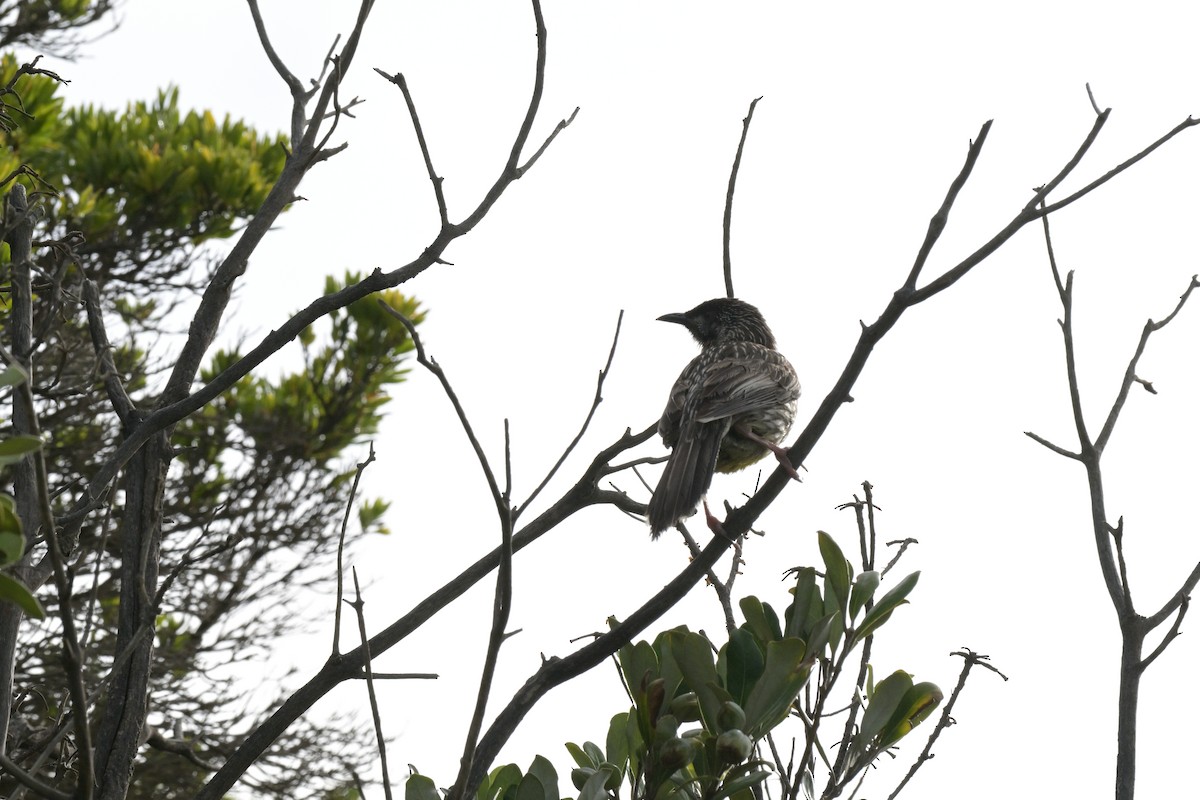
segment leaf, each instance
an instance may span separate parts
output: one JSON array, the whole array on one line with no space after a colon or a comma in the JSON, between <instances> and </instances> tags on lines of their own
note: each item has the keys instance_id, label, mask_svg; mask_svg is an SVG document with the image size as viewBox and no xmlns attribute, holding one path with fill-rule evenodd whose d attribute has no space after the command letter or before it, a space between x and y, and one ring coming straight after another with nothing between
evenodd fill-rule
<instances>
[{"instance_id":1,"label":"leaf","mask_svg":"<svg viewBox=\"0 0 1200 800\"><path fill-rule=\"evenodd\" d=\"M810 623L819 617L819 611L823 601L816 586L816 570L810 566L797 569L797 583L793 590L794 600L785 613L786 626L785 637L807 639ZM817 608L811 608L815 604Z\"/></svg>"},{"instance_id":2,"label":"leaf","mask_svg":"<svg viewBox=\"0 0 1200 800\"><path fill-rule=\"evenodd\" d=\"M589 777L578 796L579 800L608 800L608 793L605 788L605 784L609 778L609 774L608 770L597 770L596 773Z\"/></svg>"},{"instance_id":3,"label":"leaf","mask_svg":"<svg viewBox=\"0 0 1200 800\"><path fill-rule=\"evenodd\" d=\"M0 373L0 387L8 387L20 385L28 380L28 374L19 364L11 364Z\"/></svg>"},{"instance_id":4,"label":"leaf","mask_svg":"<svg viewBox=\"0 0 1200 800\"><path fill-rule=\"evenodd\" d=\"M23 535L7 530L0 529L0 566L5 566L14 563L20 559L24 551L25 541Z\"/></svg>"},{"instance_id":5,"label":"leaf","mask_svg":"<svg viewBox=\"0 0 1200 800\"><path fill-rule=\"evenodd\" d=\"M414 772L405 783L405 800L442 800L441 796L431 778Z\"/></svg>"},{"instance_id":6,"label":"leaf","mask_svg":"<svg viewBox=\"0 0 1200 800\"><path fill-rule=\"evenodd\" d=\"M859 732L855 738L857 744L861 745L860 752L865 752L866 746L887 726L899 707L906 694L912 687L911 677L908 673L898 670L877 684L865 710Z\"/></svg>"},{"instance_id":7,"label":"leaf","mask_svg":"<svg viewBox=\"0 0 1200 800\"><path fill-rule=\"evenodd\" d=\"M875 629L882 625L896 608L907 603L906 597L917 584L920 574L918 570L905 577L879 600L866 615L855 633L855 639L856 643L871 635Z\"/></svg>"},{"instance_id":8,"label":"leaf","mask_svg":"<svg viewBox=\"0 0 1200 800\"><path fill-rule=\"evenodd\" d=\"M813 626L812 631L806 645L805 658L814 660L821 657L824 649L829 642L835 623L840 624L840 614L834 611L822 618Z\"/></svg>"},{"instance_id":9,"label":"leaf","mask_svg":"<svg viewBox=\"0 0 1200 800\"><path fill-rule=\"evenodd\" d=\"M762 674L764 669L764 656L754 635L747 630L740 628L733 631L724 652L725 662L725 686L734 702L740 705L744 704L754 684Z\"/></svg>"},{"instance_id":10,"label":"leaf","mask_svg":"<svg viewBox=\"0 0 1200 800\"><path fill-rule=\"evenodd\" d=\"M43 445L42 438L31 435L24 434L13 436L0 442L0 465L8 465L16 463L25 456L40 449Z\"/></svg>"},{"instance_id":11,"label":"leaf","mask_svg":"<svg viewBox=\"0 0 1200 800\"><path fill-rule=\"evenodd\" d=\"M721 800L743 790L760 783L772 774L769 770L759 770L749 774L741 776L732 780L727 780L722 783L721 787L713 797L713 800Z\"/></svg>"},{"instance_id":12,"label":"leaf","mask_svg":"<svg viewBox=\"0 0 1200 800\"><path fill-rule=\"evenodd\" d=\"M685 684L697 693L700 701L702 719L707 730L717 732L716 719L720 704L729 697L721 697L718 691L718 677L713 658L712 645L706 637L689 631L672 631L667 638L672 656L683 676Z\"/></svg>"},{"instance_id":13,"label":"leaf","mask_svg":"<svg viewBox=\"0 0 1200 800\"><path fill-rule=\"evenodd\" d=\"M628 762L630 752L632 748L629 739L629 712L621 712L611 718L606 740L606 749L607 761L624 769Z\"/></svg>"},{"instance_id":14,"label":"leaf","mask_svg":"<svg viewBox=\"0 0 1200 800\"><path fill-rule=\"evenodd\" d=\"M880 572L872 570L857 575L851 593L849 609L849 618L852 622L859 612L873 596L880 583Z\"/></svg>"},{"instance_id":15,"label":"leaf","mask_svg":"<svg viewBox=\"0 0 1200 800\"><path fill-rule=\"evenodd\" d=\"M594 768L598 767L598 762L594 762L586 752L578 745L568 741L565 746L579 768Z\"/></svg>"},{"instance_id":16,"label":"leaf","mask_svg":"<svg viewBox=\"0 0 1200 800\"><path fill-rule=\"evenodd\" d=\"M939 706L943 699L943 693L937 685L930 682L923 682L913 686L905 693L892 717L880 735L877 747L884 748L898 741L929 716Z\"/></svg>"},{"instance_id":17,"label":"leaf","mask_svg":"<svg viewBox=\"0 0 1200 800\"><path fill-rule=\"evenodd\" d=\"M8 601L17 604L30 617L37 619L42 619L46 616L44 610L34 595L20 582L5 573L0 573L0 601Z\"/></svg>"},{"instance_id":18,"label":"leaf","mask_svg":"<svg viewBox=\"0 0 1200 800\"><path fill-rule=\"evenodd\" d=\"M783 635L778 618L773 608L768 604L762 603L756 596L746 596L739 601L739 606L750 630L764 645L770 641L780 639Z\"/></svg>"},{"instance_id":19,"label":"leaf","mask_svg":"<svg viewBox=\"0 0 1200 800\"><path fill-rule=\"evenodd\" d=\"M818 531L818 542L820 551L826 567L827 581L835 593L838 602L838 606L844 610L848 607L852 569L839 546L830 535L822 531Z\"/></svg>"},{"instance_id":20,"label":"leaf","mask_svg":"<svg viewBox=\"0 0 1200 800\"><path fill-rule=\"evenodd\" d=\"M535 777L545 789L542 798L533 798L533 800L560 800L560 795L558 789L558 777L556 769L550 761L541 755L536 755L527 771L527 777ZM518 800L522 800L521 793L525 783L524 779L518 790Z\"/></svg>"},{"instance_id":21,"label":"leaf","mask_svg":"<svg viewBox=\"0 0 1200 800\"><path fill-rule=\"evenodd\" d=\"M498 797L502 798L509 787L517 785L523 776L520 769L514 764L508 764L495 768L489 773L488 780L481 785L477 793L478 800L494 800Z\"/></svg>"},{"instance_id":22,"label":"leaf","mask_svg":"<svg viewBox=\"0 0 1200 800\"><path fill-rule=\"evenodd\" d=\"M747 719L744 731L751 739L758 740L786 718L792 703L807 682L813 661L805 659L806 643L798 639L785 639L768 643L763 674L756 683L743 706Z\"/></svg>"},{"instance_id":23,"label":"leaf","mask_svg":"<svg viewBox=\"0 0 1200 800\"><path fill-rule=\"evenodd\" d=\"M517 785L513 800L559 800L557 793L557 783L556 779L553 787L547 787L535 774L525 774Z\"/></svg>"}]
</instances>

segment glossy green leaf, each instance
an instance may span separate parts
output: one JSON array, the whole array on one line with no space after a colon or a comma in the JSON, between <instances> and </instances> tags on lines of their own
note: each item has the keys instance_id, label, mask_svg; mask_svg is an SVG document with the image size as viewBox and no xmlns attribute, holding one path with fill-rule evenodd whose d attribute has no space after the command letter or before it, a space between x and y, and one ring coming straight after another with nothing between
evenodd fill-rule
<instances>
[{"instance_id":1,"label":"glossy green leaf","mask_svg":"<svg viewBox=\"0 0 1200 800\"><path fill-rule=\"evenodd\" d=\"M718 678L711 644L707 638L699 634L688 631L672 631L668 637L672 656L683 676L685 684L697 693L700 701L702 718L706 729L715 731L716 719L720 704L729 697L722 697L718 689Z\"/></svg>"},{"instance_id":2,"label":"glossy green leaf","mask_svg":"<svg viewBox=\"0 0 1200 800\"><path fill-rule=\"evenodd\" d=\"M414 772L405 783L405 800L442 800L441 796L431 778Z\"/></svg>"},{"instance_id":3,"label":"glossy green leaf","mask_svg":"<svg viewBox=\"0 0 1200 800\"><path fill-rule=\"evenodd\" d=\"M882 748L887 747L901 739L937 709L943 699L943 693L937 685L930 682L921 682L910 687L904 695L888 723L880 734L877 747Z\"/></svg>"},{"instance_id":4,"label":"glossy green leaf","mask_svg":"<svg viewBox=\"0 0 1200 800\"><path fill-rule=\"evenodd\" d=\"M745 732L756 741L786 718L792 703L807 681L813 661L805 659L805 643L798 639L784 639L768 643L763 674L754 686L743 706L747 719Z\"/></svg>"},{"instance_id":5,"label":"glossy green leaf","mask_svg":"<svg viewBox=\"0 0 1200 800\"><path fill-rule=\"evenodd\" d=\"M611 718L606 738L606 760L624 769L627 765L632 745L629 739L629 713L621 712Z\"/></svg>"},{"instance_id":6,"label":"glossy green leaf","mask_svg":"<svg viewBox=\"0 0 1200 800\"><path fill-rule=\"evenodd\" d=\"M25 370L20 366L16 364L11 364L2 371L0 371L0 387L10 387L22 384L28 380L28 376Z\"/></svg>"},{"instance_id":7,"label":"glossy green leaf","mask_svg":"<svg viewBox=\"0 0 1200 800\"><path fill-rule=\"evenodd\" d=\"M830 535L822 531L818 531L818 544L826 569L827 582L836 594L836 598L839 608L846 609L849 601L852 570L841 549Z\"/></svg>"},{"instance_id":8,"label":"glossy green leaf","mask_svg":"<svg viewBox=\"0 0 1200 800\"><path fill-rule=\"evenodd\" d=\"M477 793L478 800L496 800L496 798L503 798L504 794L509 788L517 785L523 777L521 770L514 764L507 764L495 768L489 773L488 780L481 785Z\"/></svg>"},{"instance_id":9,"label":"glossy green leaf","mask_svg":"<svg viewBox=\"0 0 1200 800\"><path fill-rule=\"evenodd\" d=\"M793 599L785 613L785 624L784 635L788 638L807 638L807 626L810 620L809 615L809 606L813 601L816 588L816 570L811 567L803 567L796 570L797 576L796 586L792 589Z\"/></svg>"},{"instance_id":10,"label":"glossy green leaf","mask_svg":"<svg viewBox=\"0 0 1200 800\"><path fill-rule=\"evenodd\" d=\"M739 601L739 605L749 629L764 645L770 641L783 638L783 634L778 617L773 608L768 604L762 603L756 596L746 596Z\"/></svg>"},{"instance_id":11,"label":"glossy green leaf","mask_svg":"<svg viewBox=\"0 0 1200 800\"><path fill-rule=\"evenodd\" d=\"M6 566L19 560L23 554L25 545L25 538L21 533L0 528L0 566Z\"/></svg>"},{"instance_id":12,"label":"glossy green leaf","mask_svg":"<svg viewBox=\"0 0 1200 800\"><path fill-rule=\"evenodd\" d=\"M16 435L0 442L0 465L9 465L18 462L25 456L40 449L44 444L40 437L29 435Z\"/></svg>"},{"instance_id":13,"label":"glossy green leaf","mask_svg":"<svg viewBox=\"0 0 1200 800\"><path fill-rule=\"evenodd\" d=\"M851 593L849 609L849 619L853 621L860 611L873 596L880 583L880 572L872 570L859 574L855 579Z\"/></svg>"},{"instance_id":14,"label":"glossy green leaf","mask_svg":"<svg viewBox=\"0 0 1200 800\"><path fill-rule=\"evenodd\" d=\"M527 777L536 777L544 788L543 797L532 800L560 800L560 794L558 788L558 777L556 769L550 761L541 755L536 755L527 771ZM522 790L519 786L518 796L520 800ZM524 779L521 786L524 787Z\"/></svg>"},{"instance_id":15,"label":"glossy green leaf","mask_svg":"<svg viewBox=\"0 0 1200 800\"><path fill-rule=\"evenodd\" d=\"M607 770L599 770L587 780L583 788L578 795L578 800L608 800L609 796L605 784L609 778L609 774Z\"/></svg>"},{"instance_id":16,"label":"glossy green leaf","mask_svg":"<svg viewBox=\"0 0 1200 800\"><path fill-rule=\"evenodd\" d=\"M861 641L883 624L897 607L907 603L906 597L917 584L920 574L918 570L905 577L894 587L885 594L867 613L855 633L856 641Z\"/></svg>"},{"instance_id":17,"label":"glossy green leaf","mask_svg":"<svg viewBox=\"0 0 1200 800\"><path fill-rule=\"evenodd\" d=\"M568 742L564 745L579 768L596 768L601 763L593 760L582 747L572 742Z\"/></svg>"},{"instance_id":18,"label":"glossy green leaf","mask_svg":"<svg viewBox=\"0 0 1200 800\"><path fill-rule=\"evenodd\" d=\"M861 726L857 737L864 746L882 732L896 712L907 693L913 686L911 677L908 673L898 670L878 683L873 694L869 697L867 707L863 715Z\"/></svg>"},{"instance_id":19,"label":"glossy green leaf","mask_svg":"<svg viewBox=\"0 0 1200 800\"><path fill-rule=\"evenodd\" d=\"M824 650L829 641L835 626L839 626L841 617L840 612L834 611L819 620L813 627L806 645L805 658L813 660L822 657Z\"/></svg>"},{"instance_id":20,"label":"glossy green leaf","mask_svg":"<svg viewBox=\"0 0 1200 800\"><path fill-rule=\"evenodd\" d=\"M517 785L512 800L558 800L556 781L553 787L554 791L550 792L552 787L546 786L540 778L535 775L526 773Z\"/></svg>"},{"instance_id":21,"label":"glossy green leaf","mask_svg":"<svg viewBox=\"0 0 1200 800\"><path fill-rule=\"evenodd\" d=\"M30 617L40 619L45 618L45 612L37 599L25 586L10 575L0 572L0 601L14 602Z\"/></svg>"},{"instance_id":22,"label":"glossy green leaf","mask_svg":"<svg viewBox=\"0 0 1200 800\"><path fill-rule=\"evenodd\" d=\"M769 770L757 770L748 774L740 776L731 780L727 779L723 781L719 790L713 796L713 800L721 800L743 790L747 790L763 781L772 774Z\"/></svg>"},{"instance_id":23,"label":"glossy green leaf","mask_svg":"<svg viewBox=\"0 0 1200 800\"><path fill-rule=\"evenodd\" d=\"M734 702L744 704L754 684L762 674L765 667L764 655L754 635L741 627L732 632L729 643L723 649L725 668L725 679L724 684Z\"/></svg>"}]
</instances>

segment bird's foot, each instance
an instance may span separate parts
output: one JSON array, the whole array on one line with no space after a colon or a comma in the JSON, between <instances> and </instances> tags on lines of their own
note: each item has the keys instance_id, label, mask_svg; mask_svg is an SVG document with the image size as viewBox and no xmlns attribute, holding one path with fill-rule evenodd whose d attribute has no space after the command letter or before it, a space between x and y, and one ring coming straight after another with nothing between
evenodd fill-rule
<instances>
[{"instance_id":1,"label":"bird's foot","mask_svg":"<svg viewBox=\"0 0 1200 800\"><path fill-rule=\"evenodd\" d=\"M732 540L725 530L720 520L711 513L706 498L703 502L707 526L714 534Z\"/></svg>"}]
</instances>

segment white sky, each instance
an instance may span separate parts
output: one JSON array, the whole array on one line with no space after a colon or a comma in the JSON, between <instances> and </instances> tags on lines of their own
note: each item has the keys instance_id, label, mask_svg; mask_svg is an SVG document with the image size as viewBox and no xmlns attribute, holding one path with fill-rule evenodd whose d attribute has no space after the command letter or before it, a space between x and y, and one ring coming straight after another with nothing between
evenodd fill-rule
<instances>
[{"instance_id":1,"label":"white sky","mask_svg":"<svg viewBox=\"0 0 1200 800\"><path fill-rule=\"evenodd\" d=\"M512 422L517 497L535 487L585 414L620 308L627 314L615 365L591 433L537 507L571 484L593 451L657 418L675 374L696 351L682 330L653 320L721 293L720 222L729 167L749 100L761 94L740 174L734 224L735 287L763 310L804 383L799 421L806 421L845 364L862 320L873 321L907 272L930 219L984 120L995 118L988 144L925 273L932 278L983 243L1068 159L1094 122L1084 83L1114 115L1067 190L1105 171L1199 109L1195 11L1180 3L1012 3L545 2L550 48L546 92L532 142L580 105L580 116L474 232L447 251L449 261L404 286L432 311L422 331L428 349L447 370L498 467L504 417ZM1037 228L1032 226L950 291L911 311L875 351L854 393L806 464L811 471L760 520L769 536L751 541L739 590L785 606L784 568L818 563L815 530L828 530L852 551L853 517L833 509L869 480L875 485L882 539L919 538L899 570L923 570L921 585L876 642L879 673L902 667L950 691L962 662L946 655L963 645L990 655L1011 680L975 673L936 752L903 796L1105 796L1113 790L1118 633L1093 551L1083 470L1026 439L1025 429L1072 446L1056 300ZM520 0L379 3L342 95L369 99L339 131L352 146L309 177L305 197L256 254L227 330L257 339L319 293L326 273L396 267L418 255L435 231L436 210L399 92L370 68L406 73L455 218L466 215L498 173L528 99L535 43L529 7ZM1076 319L1086 411L1097 429L1145 319L1167 314L1194 272L1200 130L1190 132L1053 221L1060 264L1076 271ZM485 485L434 379L415 371L392 405L368 489L394 501L393 535L358 548L372 631L404 612L499 540ZM1134 391L1107 455L1109 512L1124 515L1135 602L1149 613L1166 599L1200 555L1191 508L1195 479L1198 307L1193 306L1151 344L1140 371L1161 394ZM244 3L128 0L121 30L89 48L90 59L64 66L68 102L121 106L174 82L185 105L245 119L265 132L287 127L289 96L260 51ZM624 617L684 566L686 554L672 534L652 544L644 527L612 510L588 510L518 557L512 627L524 629L505 646L492 709L499 709L546 655L571 653L570 639L601 629L608 614ZM381 687L394 777L411 762L443 786L452 783L477 678L492 589L487 584L436 618L433 626L377 660L380 671L439 671L442 680ZM1143 685L1138 785L1145 798L1179 793L1192 749L1174 720L1196 712L1185 684L1198 651L1190 619L1183 635L1150 670ZM568 791L566 741L603 740L608 718L626 703L608 666L544 699L502 757L525 766L536 751L553 758ZM275 45L296 74L314 77L335 33L350 30L355 3L263 1ZM656 627L721 628L715 599L700 588ZM711 497L734 500L755 481L753 472L717 479ZM359 683L338 688L317 712L366 703ZM295 656L309 675L325 657L325 632ZM884 797L894 780L886 769L865 796ZM928 724L903 748L904 768L923 743Z\"/></svg>"}]
</instances>

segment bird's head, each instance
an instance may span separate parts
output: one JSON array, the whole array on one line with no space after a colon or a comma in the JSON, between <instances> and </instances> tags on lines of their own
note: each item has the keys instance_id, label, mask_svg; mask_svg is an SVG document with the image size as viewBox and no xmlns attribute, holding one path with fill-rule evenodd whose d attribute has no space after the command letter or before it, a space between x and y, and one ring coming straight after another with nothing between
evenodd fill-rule
<instances>
[{"instance_id":1,"label":"bird's head","mask_svg":"<svg viewBox=\"0 0 1200 800\"><path fill-rule=\"evenodd\" d=\"M775 348L775 340L761 313L751 304L732 298L718 298L704 302L687 312L666 314L657 319L684 325L702 347L737 341L749 341L771 348Z\"/></svg>"}]
</instances>

